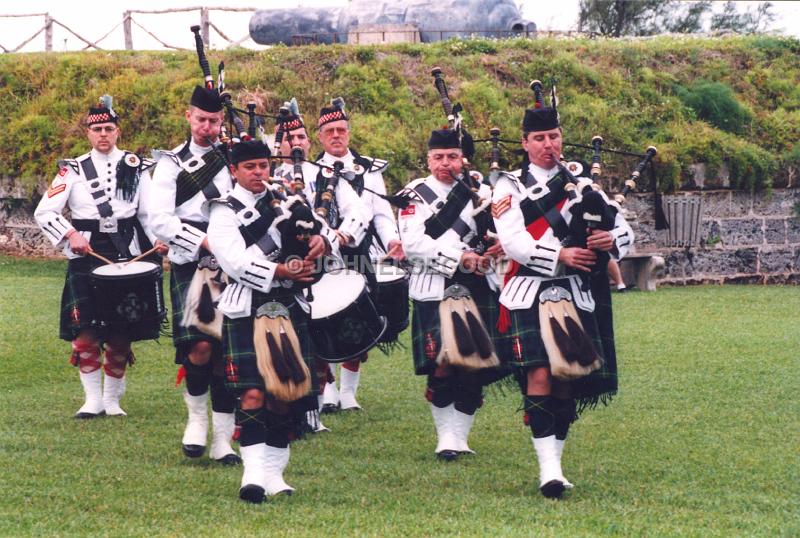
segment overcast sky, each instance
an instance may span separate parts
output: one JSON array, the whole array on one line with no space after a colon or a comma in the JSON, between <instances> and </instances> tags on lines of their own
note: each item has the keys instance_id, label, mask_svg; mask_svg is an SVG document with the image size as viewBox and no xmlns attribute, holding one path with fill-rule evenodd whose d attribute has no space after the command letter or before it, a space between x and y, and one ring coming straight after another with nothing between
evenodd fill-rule
<instances>
[{"instance_id":1,"label":"overcast sky","mask_svg":"<svg viewBox=\"0 0 800 538\"><path fill-rule=\"evenodd\" d=\"M38 13L48 13L57 20L91 41L97 40L121 22L123 12L128 9L147 10L201 6L200 0L124 0L115 2L91 0L71 2L64 0L0 0L0 15ZM524 17L535 22L540 30L572 31L576 28L578 0L525 0L518 2L522 7ZM191 48L193 43L188 27L199 22L199 11L176 14L134 14L133 19L169 45ZM31 18L0 18L0 45L7 49L14 49L43 26L44 19L40 16ZM208 6L253 7L260 9L297 7L330 7L346 5L346 0L266 0L250 2L246 0L216 0ZM773 11L778 14L774 27L784 33L800 37L800 1L775 1ZM246 35L251 13L211 12L211 20L231 39L238 40ZM56 51L82 49L85 45L56 24L54 28L53 46ZM134 23L133 28L133 43L136 50L163 49L160 44ZM106 49L123 49L125 44L121 24L99 45ZM23 48L22 52L44 51L43 32ZM211 43L214 48L224 47L227 43L211 29ZM759 2L738 2L742 7L753 6ZM243 45L253 48L262 48L249 40Z\"/></svg>"}]
</instances>

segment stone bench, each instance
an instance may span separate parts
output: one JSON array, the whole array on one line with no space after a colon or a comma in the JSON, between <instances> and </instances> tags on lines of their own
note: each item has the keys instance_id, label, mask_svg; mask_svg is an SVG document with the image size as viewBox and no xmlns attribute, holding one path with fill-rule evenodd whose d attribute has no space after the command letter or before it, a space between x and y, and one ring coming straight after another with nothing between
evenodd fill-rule
<instances>
[{"instance_id":1,"label":"stone bench","mask_svg":"<svg viewBox=\"0 0 800 538\"><path fill-rule=\"evenodd\" d=\"M623 280L627 287L635 286L638 289L644 291L656 291L656 281L664 276L665 266L665 262L663 257L655 253L630 253L619 262Z\"/></svg>"}]
</instances>

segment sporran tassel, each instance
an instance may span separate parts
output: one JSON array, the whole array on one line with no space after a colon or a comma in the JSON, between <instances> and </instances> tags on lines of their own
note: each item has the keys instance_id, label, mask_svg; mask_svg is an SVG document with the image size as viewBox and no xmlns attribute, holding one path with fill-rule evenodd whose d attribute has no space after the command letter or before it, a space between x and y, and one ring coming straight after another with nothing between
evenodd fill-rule
<instances>
[{"instance_id":1,"label":"sporran tassel","mask_svg":"<svg viewBox=\"0 0 800 538\"><path fill-rule=\"evenodd\" d=\"M572 363L579 360L579 354L578 349L573 341L555 317L550 313L549 321L555 342L567 362Z\"/></svg>"},{"instance_id":2,"label":"sporran tassel","mask_svg":"<svg viewBox=\"0 0 800 538\"><path fill-rule=\"evenodd\" d=\"M472 338L468 327L461 316L455 311L451 309L451 316L454 330L454 334L458 351L463 357L470 356L476 352L476 345Z\"/></svg>"},{"instance_id":3,"label":"sporran tassel","mask_svg":"<svg viewBox=\"0 0 800 538\"><path fill-rule=\"evenodd\" d=\"M208 324L215 320L216 314L214 307L210 288L208 283L203 283L202 289L197 308L197 315L199 320L204 323Z\"/></svg>"},{"instance_id":4,"label":"sporran tassel","mask_svg":"<svg viewBox=\"0 0 800 538\"><path fill-rule=\"evenodd\" d=\"M292 378L292 371L275 338L272 333L268 331L266 334L267 343L270 354L271 361L276 374L282 383L285 383Z\"/></svg>"},{"instance_id":5,"label":"sporran tassel","mask_svg":"<svg viewBox=\"0 0 800 538\"><path fill-rule=\"evenodd\" d=\"M583 366L588 366L595 362L599 357L591 340L588 335L579 324L565 313L565 325L570 335L576 343L578 362Z\"/></svg>"},{"instance_id":6,"label":"sporran tassel","mask_svg":"<svg viewBox=\"0 0 800 538\"><path fill-rule=\"evenodd\" d=\"M300 364L301 358L297 356L293 347L285 330L281 327L280 337L281 339L281 345L288 365L291 371L291 378L294 383L299 384L306 380L306 375L301 368Z\"/></svg>"},{"instance_id":7,"label":"sporran tassel","mask_svg":"<svg viewBox=\"0 0 800 538\"><path fill-rule=\"evenodd\" d=\"M493 352L493 348L491 340L483 325L470 310L467 310L466 316L471 335L476 345L478 353L483 360L491 358Z\"/></svg>"}]
</instances>

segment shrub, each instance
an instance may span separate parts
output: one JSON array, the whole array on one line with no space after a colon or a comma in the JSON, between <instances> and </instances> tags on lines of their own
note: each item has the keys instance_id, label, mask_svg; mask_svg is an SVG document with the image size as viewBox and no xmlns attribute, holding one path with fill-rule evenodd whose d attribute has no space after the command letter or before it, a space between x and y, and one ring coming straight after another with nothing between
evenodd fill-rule
<instances>
[{"instance_id":1,"label":"shrub","mask_svg":"<svg viewBox=\"0 0 800 538\"><path fill-rule=\"evenodd\" d=\"M676 92L681 101L694 111L698 118L706 121L718 128L734 134L745 134L752 119L752 114L738 102L731 88L723 83L705 81L701 80L687 88L680 86L676 87Z\"/></svg>"}]
</instances>

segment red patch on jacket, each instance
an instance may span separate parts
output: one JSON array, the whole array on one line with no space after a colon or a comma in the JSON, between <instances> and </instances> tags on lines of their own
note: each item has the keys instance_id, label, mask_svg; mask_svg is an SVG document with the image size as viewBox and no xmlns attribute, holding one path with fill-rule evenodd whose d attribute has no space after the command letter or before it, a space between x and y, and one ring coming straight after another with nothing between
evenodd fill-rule
<instances>
[{"instance_id":1,"label":"red patch on jacket","mask_svg":"<svg viewBox=\"0 0 800 538\"><path fill-rule=\"evenodd\" d=\"M59 169L58 175L59 177L63 177L68 173L68 169L67 167L63 167Z\"/></svg>"},{"instance_id":2,"label":"red patch on jacket","mask_svg":"<svg viewBox=\"0 0 800 538\"><path fill-rule=\"evenodd\" d=\"M400 211L400 215L401 217L414 215L415 213L415 207L414 205L410 205Z\"/></svg>"}]
</instances>

